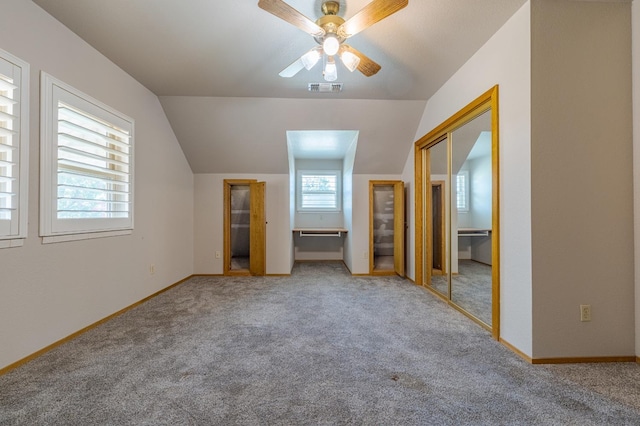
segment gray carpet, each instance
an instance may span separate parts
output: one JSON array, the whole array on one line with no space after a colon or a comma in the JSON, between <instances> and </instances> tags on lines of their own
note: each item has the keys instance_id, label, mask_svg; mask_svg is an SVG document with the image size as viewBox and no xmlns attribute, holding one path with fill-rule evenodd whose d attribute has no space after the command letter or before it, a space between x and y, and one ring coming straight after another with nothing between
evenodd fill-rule
<instances>
[{"instance_id":1,"label":"gray carpet","mask_svg":"<svg viewBox=\"0 0 640 426\"><path fill-rule=\"evenodd\" d=\"M532 366L493 340L486 331L423 289L397 277L351 277L340 263L297 263L291 277L196 277L0 378L0 425L267 425L316 424L395 425L433 424L442 425L581 425L640 424L640 366L632 363L570 366Z\"/></svg>"},{"instance_id":2,"label":"gray carpet","mask_svg":"<svg viewBox=\"0 0 640 426\"><path fill-rule=\"evenodd\" d=\"M458 273L451 277L452 283L452 301L467 312L479 319L491 327L492 323L492 271L491 266L487 265L471 260L460 259L458 265ZM441 276L435 274L432 278L432 288L447 297L449 293L448 275Z\"/></svg>"},{"instance_id":3,"label":"gray carpet","mask_svg":"<svg viewBox=\"0 0 640 426\"><path fill-rule=\"evenodd\" d=\"M492 325L492 270L491 266L470 260L459 260L459 274L452 276L452 301L462 308L466 311L490 326Z\"/></svg>"}]
</instances>

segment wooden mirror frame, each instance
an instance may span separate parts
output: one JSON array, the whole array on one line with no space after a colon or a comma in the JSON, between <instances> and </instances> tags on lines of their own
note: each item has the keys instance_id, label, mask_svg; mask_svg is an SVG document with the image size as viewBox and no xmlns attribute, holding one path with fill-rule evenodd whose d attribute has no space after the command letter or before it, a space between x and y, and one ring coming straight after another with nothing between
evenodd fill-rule
<instances>
[{"instance_id":1,"label":"wooden mirror frame","mask_svg":"<svg viewBox=\"0 0 640 426\"><path fill-rule=\"evenodd\" d=\"M414 146L414 155L415 219L415 281L417 285L423 285L424 280L423 259L426 248L423 243L425 230L423 225L424 221L424 169L422 150L427 149L446 138L455 130L467 123L486 111L491 109L492 165L492 323L490 327L451 302L450 298L445 300L485 328L489 328L494 339L499 340L500 334L500 253L499 244L500 238L499 215L499 127L498 86L496 85L417 141ZM443 296L429 288L435 295ZM452 250L449 245L448 250Z\"/></svg>"}]
</instances>

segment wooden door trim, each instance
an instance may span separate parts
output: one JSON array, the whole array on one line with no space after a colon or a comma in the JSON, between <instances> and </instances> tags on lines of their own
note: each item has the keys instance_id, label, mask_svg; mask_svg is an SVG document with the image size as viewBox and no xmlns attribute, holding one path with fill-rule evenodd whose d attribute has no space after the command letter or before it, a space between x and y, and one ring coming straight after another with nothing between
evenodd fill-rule
<instances>
[{"instance_id":1,"label":"wooden door trim","mask_svg":"<svg viewBox=\"0 0 640 426\"><path fill-rule=\"evenodd\" d=\"M251 275L265 276L266 272L266 226L265 203L265 182L252 182L250 185L250 265L249 270Z\"/></svg>"},{"instance_id":2,"label":"wooden door trim","mask_svg":"<svg viewBox=\"0 0 640 426\"><path fill-rule=\"evenodd\" d=\"M394 272L403 278L405 274L405 211L404 186L404 181L398 181L394 185Z\"/></svg>"},{"instance_id":3,"label":"wooden door trim","mask_svg":"<svg viewBox=\"0 0 640 426\"><path fill-rule=\"evenodd\" d=\"M404 223L405 219L404 210L404 181L398 180L369 180L369 273L372 275L392 275L397 274L404 277ZM394 270L374 270L374 229L373 225L374 205L374 186L392 186L394 189ZM399 201L397 195L398 188L402 188L402 196ZM398 238L401 238L400 248L395 247L398 243ZM396 250L401 250L401 255L399 260ZM399 261L402 267L398 268L396 264ZM400 236L396 236L399 232ZM401 209L398 213L399 208Z\"/></svg>"}]
</instances>

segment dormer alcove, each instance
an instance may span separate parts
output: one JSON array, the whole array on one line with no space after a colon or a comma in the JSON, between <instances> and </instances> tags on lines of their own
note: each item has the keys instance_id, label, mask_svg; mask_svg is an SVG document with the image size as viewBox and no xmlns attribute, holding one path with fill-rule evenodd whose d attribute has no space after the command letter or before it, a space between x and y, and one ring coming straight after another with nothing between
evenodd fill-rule
<instances>
[{"instance_id":1,"label":"dormer alcove","mask_svg":"<svg viewBox=\"0 0 640 426\"><path fill-rule=\"evenodd\" d=\"M350 130L322 130L318 131L287 131L287 138L290 178L290 201L291 227L293 242L292 261L335 260L344 260L345 241L349 238L349 227L351 223L351 188L353 165L358 136L358 131Z\"/></svg>"}]
</instances>

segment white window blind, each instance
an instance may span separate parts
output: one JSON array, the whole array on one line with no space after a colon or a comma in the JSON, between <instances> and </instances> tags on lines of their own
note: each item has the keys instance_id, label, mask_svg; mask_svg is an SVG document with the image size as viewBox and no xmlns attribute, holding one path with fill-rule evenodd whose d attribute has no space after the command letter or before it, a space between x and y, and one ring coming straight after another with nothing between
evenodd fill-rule
<instances>
[{"instance_id":1,"label":"white window blind","mask_svg":"<svg viewBox=\"0 0 640 426\"><path fill-rule=\"evenodd\" d=\"M459 172L456 176L456 188L457 210L463 212L469 212L469 178L468 171L464 170Z\"/></svg>"},{"instance_id":2,"label":"white window blind","mask_svg":"<svg viewBox=\"0 0 640 426\"><path fill-rule=\"evenodd\" d=\"M0 241L0 247L8 247L21 244L10 244L6 240L21 239L26 237L27 212L28 164L28 104L28 85L29 65L5 51L0 50Z\"/></svg>"},{"instance_id":3,"label":"white window blind","mask_svg":"<svg viewBox=\"0 0 640 426\"><path fill-rule=\"evenodd\" d=\"M299 189L298 194L298 210L303 211L338 211L340 208L340 173L336 171L311 172L303 171L299 173L298 185Z\"/></svg>"},{"instance_id":4,"label":"white window blind","mask_svg":"<svg viewBox=\"0 0 640 426\"><path fill-rule=\"evenodd\" d=\"M133 222L133 121L120 113L46 75L50 91L43 113L48 119L47 126L49 130L44 147L48 154L43 166L51 180L42 183L47 190L46 211L44 215L43 235L50 235L131 229Z\"/></svg>"}]
</instances>

